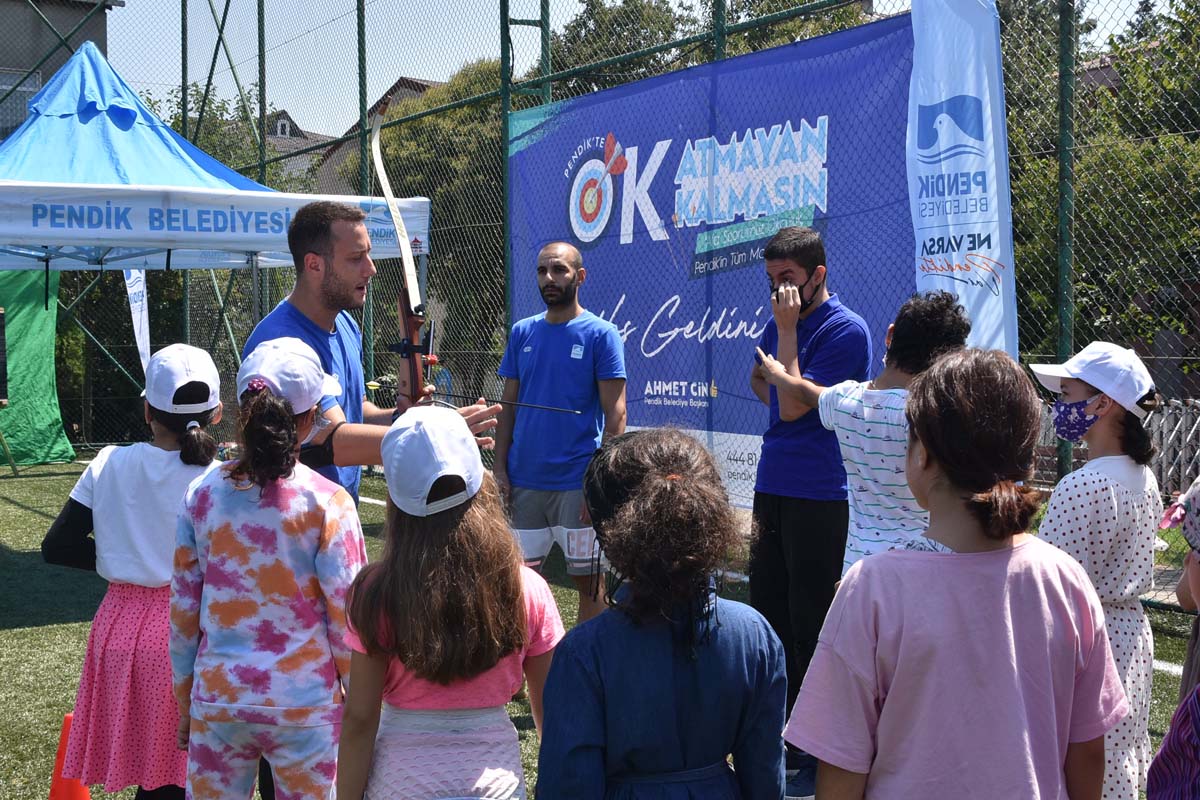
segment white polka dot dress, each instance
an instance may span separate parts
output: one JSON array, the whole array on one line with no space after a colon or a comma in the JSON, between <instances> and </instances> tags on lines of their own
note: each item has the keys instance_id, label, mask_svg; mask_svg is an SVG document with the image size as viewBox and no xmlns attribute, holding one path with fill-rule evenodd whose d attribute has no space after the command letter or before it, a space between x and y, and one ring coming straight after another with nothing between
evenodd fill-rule
<instances>
[{"instance_id":1,"label":"white polka dot dress","mask_svg":"<svg viewBox=\"0 0 1200 800\"><path fill-rule=\"evenodd\" d=\"M1152 758L1148 730L1153 668L1153 640L1150 626L1138 599L1153 586L1154 537L1164 508L1153 472L1126 456L1097 457L1063 479L1054 490L1038 534L1072 556L1085 567L1102 603L1112 652L1130 705L1130 715L1105 736L1106 766L1103 800L1137 800Z\"/></svg>"}]
</instances>

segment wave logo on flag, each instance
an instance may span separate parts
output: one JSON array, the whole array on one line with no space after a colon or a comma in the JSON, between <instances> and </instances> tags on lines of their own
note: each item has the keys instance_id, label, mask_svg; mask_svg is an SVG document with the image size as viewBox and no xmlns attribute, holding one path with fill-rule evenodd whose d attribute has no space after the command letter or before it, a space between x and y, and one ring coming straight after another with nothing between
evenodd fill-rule
<instances>
[{"instance_id":1,"label":"wave logo on flag","mask_svg":"<svg viewBox=\"0 0 1200 800\"><path fill-rule=\"evenodd\" d=\"M568 201L568 214L573 233L581 242L590 243L601 235L609 222L614 202L613 176L623 174L628 165L623 149L612 132L606 135L602 158L591 158L580 165L573 180Z\"/></svg>"},{"instance_id":2,"label":"wave logo on flag","mask_svg":"<svg viewBox=\"0 0 1200 800\"><path fill-rule=\"evenodd\" d=\"M937 164L964 156L981 157L985 155L985 131L982 99L971 95L960 94L930 105L918 105L917 118L917 137L918 161L927 165Z\"/></svg>"}]
</instances>

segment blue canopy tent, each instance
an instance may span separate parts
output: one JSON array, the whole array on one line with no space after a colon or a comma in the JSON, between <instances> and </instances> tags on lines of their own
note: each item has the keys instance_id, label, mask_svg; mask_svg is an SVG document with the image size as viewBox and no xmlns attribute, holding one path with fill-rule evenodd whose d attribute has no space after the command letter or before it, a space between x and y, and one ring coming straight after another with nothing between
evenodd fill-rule
<instances>
[{"instance_id":1,"label":"blue canopy tent","mask_svg":"<svg viewBox=\"0 0 1200 800\"><path fill-rule=\"evenodd\" d=\"M0 145L0 307L8 306L10 323L18 317L12 304L30 302L29 280L41 278L45 311L36 324L49 326L52 345L55 316L50 298L58 270L131 269L236 269L291 265L286 242L287 226L296 209L322 196L278 193L237 173L201 151L156 117L90 42L85 43L30 101L28 120ZM30 463L52 460L65 449L54 386L53 348L47 352L8 359L11 407L0 410L0 429L5 429L18 460ZM399 257L400 253L385 199L331 195L327 199L358 205L366 212L376 258ZM423 197L396 201L418 254L428 253L429 201ZM23 330L20 341L43 340ZM25 374L25 367L40 367L36 376ZM22 375L13 375L14 363L22 364ZM8 336L11 355L16 336Z\"/></svg>"}]
</instances>

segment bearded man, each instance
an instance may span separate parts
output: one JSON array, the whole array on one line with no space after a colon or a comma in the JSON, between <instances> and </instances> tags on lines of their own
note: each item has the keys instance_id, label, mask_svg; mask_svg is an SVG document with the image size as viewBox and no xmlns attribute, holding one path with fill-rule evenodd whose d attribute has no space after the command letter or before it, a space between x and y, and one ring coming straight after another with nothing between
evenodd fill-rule
<instances>
[{"instance_id":1,"label":"bearded man","mask_svg":"<svg viewBox=\"0 0 1200 800\"><path fill-rule=\"evenodd\" d=\"M568 572L580 594L578 622L587 621L605 608L598 590L598 573L603 567L603 557L584 507L582 487L585 468L604 438L622 433L626 425L624 346L616 327L583 308L578 293L587 276L579 250L566 242L552 242L541 249L537 259L537 280L546 311L514 324L498 373L505 381L496 431L494 475L510 502L512 526L528 566L539 568L556 542L564 554ZM510 405L515 402L576 410L579 414Z\"/></svg>"}]
</instances>

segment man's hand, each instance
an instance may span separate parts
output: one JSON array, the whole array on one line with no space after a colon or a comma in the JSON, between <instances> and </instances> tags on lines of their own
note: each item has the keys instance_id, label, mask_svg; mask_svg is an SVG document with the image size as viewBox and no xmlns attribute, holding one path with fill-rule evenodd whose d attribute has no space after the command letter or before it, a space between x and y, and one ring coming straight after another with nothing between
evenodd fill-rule
<instances>
[{"instance_id":1,"label":"man's hand","mask_svg":"<svg viewBox=\"0 0 1200 800\"><path fill-rule=\"evenodd\" d=\"M433 384L426 384L420 393L420 397L416 403L406 396L397 396L396 401L396 409L393 416L397 417L415 405L426 402L431 399L436 392L436 386Z\"/></svg>"},{"instance_id":2,"label":"man's hand","mask_svg":"<svg viewBox=\"0 0 1200 800\"><path fill-rule=\"evenodd\" d=\"M481 397L472 405L457 408L458 412L463 416L481 449L491 449L494 445L494 439L490 436L481 435L490 430L494 429L497 423L496 417L503 407L499 404L488 405L485 399Z\"/></svg>"},{"instance_id":3,"label":"man's hand","mask_svg":"<svg viewBox=\"0 0 1200 800\"><path fill-rule=\"evenodd\" d=\"M188 746L190 734L190 716L186 714L181 714L179 723L177 729L177 749L184 751L188 751Z\"/></svg>"},{"instance_id":4,"label":"man's hand","mask_svg":"<svg viewBox=\"0 0 1200 800\"><path fill-rule=\"evenodd\" d=\"M792 283L784 283L777 288L772 296L772 311L779 331L793 331L798 323L801 306L801 300L800 289Z\"/></svg>"},{"instance_id":5,"label":"man's hand","mask_svg":"<svg viewBox=\"0 0 1200 800\"><path fill-rule=\"evenodd\" d=\"M760 348L756 347L756 353L760 361L757 368L760 376L769 384L778 387L785 382L785 378L788 374L782 364L770 354L766 353Z\"/></svg>"}]
</instances>

